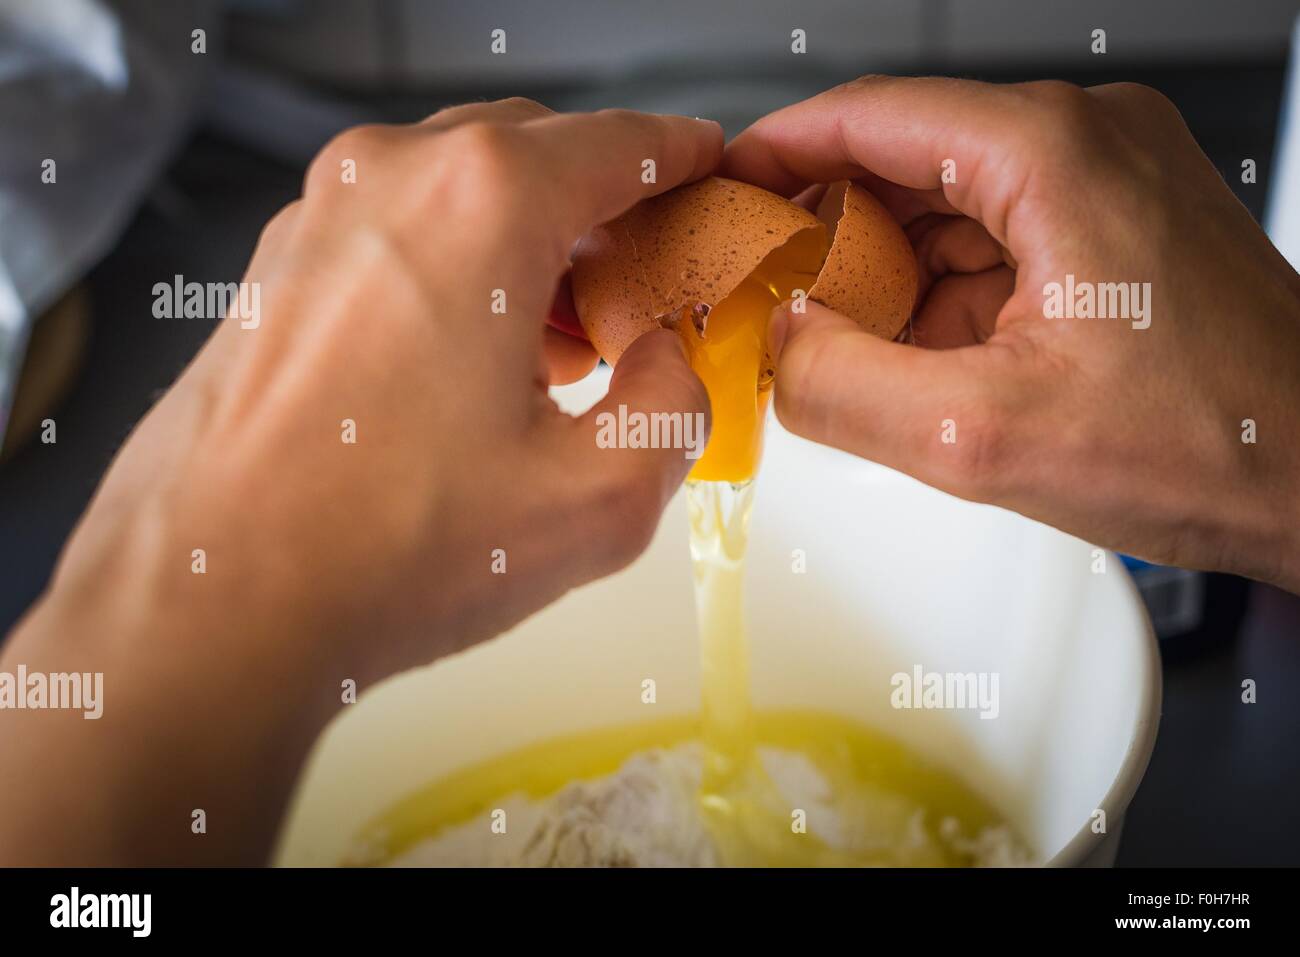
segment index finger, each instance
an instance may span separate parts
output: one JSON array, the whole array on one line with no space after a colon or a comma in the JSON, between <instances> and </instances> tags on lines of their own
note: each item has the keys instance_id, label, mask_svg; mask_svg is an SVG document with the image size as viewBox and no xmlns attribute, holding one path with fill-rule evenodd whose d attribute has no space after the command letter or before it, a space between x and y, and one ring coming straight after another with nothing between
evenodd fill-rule
<instances>
[{"instance_id":1,"label":"index finger","mask_svg":"<svg viewBox=\"0 0 1300 957\"><path fill-rule=\"evenodd\" d=\"M542 189L555 199L551 212L567 243L573 243L592 228L617 217L639 201L700 178L716 167L723 153L723 131L717 122L680 116L649 114L623 110L607 110L588 114L561 114L525 122L521 128L530 139Z\"/></svg>"},{"instance_id":2,"label":"index finger","mask_svg":"<svg viewBox=\"0 0 1300 957\"><path fill-rule=\"evenodd\" d=\"M769 114L740 134L727 148L720 173L790 196L812 183L858 178L868 174L915 190L940 190L953 208L982 222L994 237L1007 244L1007 217L1024 179L1025 151L1017 148L1030 121L1021 111L1027 100L1019 88L956 79L868 76Z\"/></svg>"}]
</instances>

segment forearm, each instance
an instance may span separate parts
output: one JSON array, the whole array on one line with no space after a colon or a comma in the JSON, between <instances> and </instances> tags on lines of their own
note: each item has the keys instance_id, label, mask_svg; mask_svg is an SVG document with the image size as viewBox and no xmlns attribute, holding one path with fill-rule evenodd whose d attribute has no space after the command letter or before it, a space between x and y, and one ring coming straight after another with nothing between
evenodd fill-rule
<instances>
[{"instance_id":1,"label":"forearm","mask_svg":"<svg viewBox=\"0 0 1300 957\"><path fill-rule=\"evenodd\" d=\"M122 571L103 566L92 588L77 579L58 582L10 637L0 658L0 673L42 675L78 672L99 679L98 719L86 711L45 707L0 710L0 767L5 768L7 785L0 793L0 864L52 865L259 864L267 859L297 775L317 734L340 703L339 683L301 670L312 666L312 656L292 657L288 647L312 636L281 633L290 624L241 614L238 595L179 614L165 602L154 602L124 562Z\"/></svg>"},{"instance_id":2,"label":"forearm","mask_svg":"<svg viewBox=\"0 0 1300 957\"><path fill-rule=\"evenodd\" d=\"M1217 407L1226 435L1226 451L1219 456L1228 472L1225 481L1213 490L1204 489L1204 479L1188 481L1193 490L1207 496L1206 510L1221 513L1229 535L1211 551L1223 557L1217 569L1260 580L1300 595L1300 449L1294 439L1300 432L1300 278L1271 248L1267 251L1278 260L1275 272L1255 278L1253 310L1276 331L1266 342L1262 335L1236 348L1245 356L1240 369L1218 382ZM1211 312L1213 323L1228 327L1235 317L1230 307ZM1213 448L1206 458L1214 463Z\"/></svg>"}]
</instances>

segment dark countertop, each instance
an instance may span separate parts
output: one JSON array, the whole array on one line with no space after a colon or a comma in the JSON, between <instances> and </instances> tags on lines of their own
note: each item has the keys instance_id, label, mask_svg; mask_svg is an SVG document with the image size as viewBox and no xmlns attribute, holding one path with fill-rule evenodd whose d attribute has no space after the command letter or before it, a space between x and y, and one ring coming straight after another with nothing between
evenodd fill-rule
<instances>
[{"instance_id":1,"label":"dark countertop","mask_svg":"<svg viewBox=\"0 0 1300 957\"><path fill-rule=\"evenodd\" d=\"M186 149L118 245L87 279L93 306L94 331L85 370L58 416L58 444L31 444L0 469L0 635L8 630L45 585L57 554L112 456L133 426L211 333L214 323L195 319L159 320L152 318L152 285L178 274L202 282L239 280L262 223L299 192L300 174L220 141L200 136ZM1300 865L1300 829L1293 820L1300 786L1300 598L1266 587L1220 578L1211 593L1211 622L1199 635L1166 643L1164 716L1150 769L1126 819L1120 865ZM1259 160L1260 187L1233 185L1256 217L1262 213L1281 78L1280 65L1213 74L1197 69L1137 76L1172 95L1215 164L1231 176L1246 155ZM1258 704L1241 703L1241 681L1249 677L1258 683ZM1226 609L1240 600L1247 602L1244 618Z\"/></svg>"},{"instance_id":2,"label":"dark countertop","mask_svg":"<svg viewBox=\"0 0 1300 957\"><path fill-rule=\"evenodd\" d=\"M1192 647L1180 651L1178 638L1163 642L1164 704L1158 737L1148 771L1127 816L1117 862L1119 866L1300 865L1300 827L1295 819L1300 799L1300 597L1252 583L1245 618L1235 634L1220 632L1186 639ZM1256 682L1257 703L1242 703L1242 682L1249 677Z\"/></svg>"}]
</instances>

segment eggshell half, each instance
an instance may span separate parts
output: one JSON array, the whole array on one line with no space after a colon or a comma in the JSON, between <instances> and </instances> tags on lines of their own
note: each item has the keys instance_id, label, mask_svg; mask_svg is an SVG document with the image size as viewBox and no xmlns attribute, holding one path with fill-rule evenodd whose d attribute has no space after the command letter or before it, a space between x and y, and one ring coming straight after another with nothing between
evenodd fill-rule
<instances>
[{"instance_id":1,"label":"eggshell half","mask_svg":"<svg viewBox=\"0 0 1300 957\"><path fill-rule=\"evenodd\" d=\"M835 231L831 247L817 280L809 292L809 298L853 319L868 332L886 339L894 339L906 324L913 310L919 282L918 268L909 241L897 221L871 193L856 184L843 183L832 185L819 208L819 215Z\"/></svg>"},{"instance_id":2,"label":"eggshell half","mask_svg":"<svg viewBox=\"0 0 1300 957\"><path fill-rule=\"evenodd\" d=\"M710 177L641 202L623 215L593 230L580 243L573 260L572 287L576 311L588 336L600 355L613 365L634 339L701 303L711 308L723 300L772 252L802 230L826 228L812 213L767 190L729 179Z\"/></svg>"},{"instance_id":3,"label":"eggshell half","mask_svg":"<svg viewBox=\"0 0 1300 957\"><path fill-rule=\"evenodd\" d=\"M574 304L584 330L601 356L613 365L632 342L642 334L677 320L701 303L711 308L727 297L772 252L806 229L830 229L834 233L828 255L808 296L853 319L867 331L887 339L895 338L910 318L918 287L918 271L912 249L901 227L873 195L853 183L832 184L816 216L780 196L752 185L712 176L645 201L585 236L574 253L572 279Z\"/></svg>"}]
</instances>

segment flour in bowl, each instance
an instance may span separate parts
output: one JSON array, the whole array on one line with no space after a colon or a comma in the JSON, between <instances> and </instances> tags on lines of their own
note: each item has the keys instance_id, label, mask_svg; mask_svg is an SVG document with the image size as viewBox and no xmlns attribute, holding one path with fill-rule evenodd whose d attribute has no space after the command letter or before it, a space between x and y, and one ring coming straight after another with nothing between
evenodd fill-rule
<instances>
[{"instance_id":1,"label":"flour in bowl","mask_svg":"<svg viewBox=\"0 0 1300 957\"><path fill-rule=\"evenodd\" d=\"M390 866L657 867L718 867L722 857L699 800L703 750L695 741L669 748L650 749L631 756L614 774L569 784L551 796L536 800L516 793L473 818L447 827L391 860ZM864 863L888 866L963 864L977 866L1025 866L1033 863L1032 854L1005 824L966 832L954 817L930 823L926 810L909 797L865 784L838 793L813 762L798 752L765 746L758 751L763 768L789 806L802 812L815 839Z\"/></svg>"}]
</instances>

